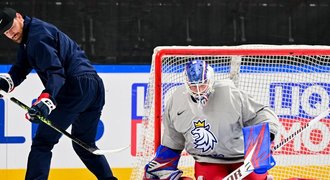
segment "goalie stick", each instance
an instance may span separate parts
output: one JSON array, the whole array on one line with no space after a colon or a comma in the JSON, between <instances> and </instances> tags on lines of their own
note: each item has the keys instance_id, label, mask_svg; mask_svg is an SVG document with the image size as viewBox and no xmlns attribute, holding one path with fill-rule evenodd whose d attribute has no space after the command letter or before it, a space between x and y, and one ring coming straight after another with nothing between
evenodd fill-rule
<instances>
[{"instance_id":1,"label":"goalie stick","mask_svg":"<svg viewBox=\"0 0 330 180\"><path fill-rule=\"evenodd\" d=\"M128 148L129 146L117 149L107 150L101 150L97 148L89 146L89 145L77 138L72 135L65 130L56 126L48 119L43 116L39 115L37 115L37 118L43 123L44 123L55 130L69 138L78 145L80 146L91 153L97 155L104 155L109 153L113 153L122 151ZM19 106L23 109L27 111L28 111L30 107L26 105L17 99L13 97L9 97L10 100ZM2 98L5 96L2 94L0 94L0 98Z\"/></svg>"},{"instance_id":2,"label":"goalie stick","mask_svg":"<svg viewBox=\"0 0 330 180\"><path fill-rule=\"evenodd\" d=\"M226 176L223 180L240 180L247 176L251 173L253 172L254 168L251 162L252 157L255 148L253 148L253 150L249 153L244 161L244 164L230 174ZM330 109L326 109L328 110L324 111L321 113L316 117L310 121L305 125L294 132L283 140L278 144L274 146L271 150L273 152L277 150L282 147L293 139L299 134L315 123L322 119L328 115L330 111Z\"/></svg>"}]
</instances>

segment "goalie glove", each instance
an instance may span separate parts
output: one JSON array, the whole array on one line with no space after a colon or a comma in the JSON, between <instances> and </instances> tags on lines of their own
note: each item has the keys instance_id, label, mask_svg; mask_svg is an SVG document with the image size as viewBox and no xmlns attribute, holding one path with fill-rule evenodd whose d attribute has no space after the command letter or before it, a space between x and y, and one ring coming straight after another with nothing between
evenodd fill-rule
<instances>
[{"instance_id":1,"label":"goalie glove","mask_svg":"<svg viewBox=\"0 0 330 180\"><path fill-rule=\"evenodd\" d=\"M49 93L42 93L38 98L36 101L28 111L25 116L28 120L34 123L39 123L39 118L38 120L37 115L40 115L46 117L51 113L51 111L55 109L56 108L55 104L52 99Z\"/></svg>"},{"instance_id":2,"label":"goalie glove","mask_svg":"<svg viewBox=\"0 0 330 180\"><path fill-rule=\"evenodd\" d=\"M145 172L143 180L152 180L156 179L165 180L178 180L182 176L183 172L177 168L178 163L180 158L180 152L171 149L165 146L161 145L157 148L156 157L145 166Z\"/></svg>"},{"instance_id":3,"label":"goalie glove","mask_svg":"<svg viewBox=\"0 0 330 180\"><path fill-rule=\"evenodd\" d=\"M2 74L4 75L0 75L0 89L8 93L12 91L13 91L14 87L14 83L10 75L8 74Z\"/></svg>"}]
</instances>

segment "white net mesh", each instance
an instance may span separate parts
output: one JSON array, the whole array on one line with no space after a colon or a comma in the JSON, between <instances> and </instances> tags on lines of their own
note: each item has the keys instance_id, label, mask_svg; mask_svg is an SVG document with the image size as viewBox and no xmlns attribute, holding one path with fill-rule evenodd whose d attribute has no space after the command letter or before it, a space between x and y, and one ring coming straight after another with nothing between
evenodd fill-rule
<instances>
[{"instance_id":1,"label":"white net mesh","mask_svg":"<svg viewBox=\"0 0 330 180\"><path fill-rule=\"evenodd\" d=\"M166 101L176 88L176 87L184 82L183 70L186 62L190 59L202 59L206 61L215 69L215 80L231 78L238 87L246 91L259 101L270 106L280 118L282 124L279 135L274 142L279 143L285 137L302 126L329 106L330 84L330 47L318 46L277 46L251 45L247 46L223 47L156 47L151 69L145 105L145 113L139 138L136 160L133 169L131 179L142 179L145 164L154 157L155 143L160 142L160 137L154 133L157 128L161 133L161 128L157 123L155 128L155 120L160 119ZM330 179L330 122L327 116L311 128L274 153L277 164L270 172L276 179L286 179L295 177L321 179ZM193 159L188 155L184 153L179 164L179 169L183 170L185 176L193 177ZM161 90L159 96L157 94L157 90Z\"/></svg>"}]
</instances>

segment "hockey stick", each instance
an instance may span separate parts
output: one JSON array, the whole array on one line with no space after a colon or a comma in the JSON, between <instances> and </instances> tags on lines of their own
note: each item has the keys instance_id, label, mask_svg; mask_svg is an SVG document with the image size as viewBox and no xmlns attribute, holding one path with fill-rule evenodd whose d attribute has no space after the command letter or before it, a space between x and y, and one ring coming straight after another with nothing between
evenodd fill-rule
<instances>
[{"instance_id":1,"label":"hockey stick","mask_svg":"<svg viewBox=\"0 0 330 180\"><path fill-rule=\"evenodd\" d=\"M68 137L69 138L78 145L80 146L91 153L92 153L96 155L104 155L108 153L113 153L122 151L128 148L129 146L117 149L109 150L101 150L97 148L89 146L89 145L77 138L72 135L65 130L56 126L48 119L43 116L39 115L37 115L37 118L43 123L44 123L58 132ZM10 100L25 110L28 111L30 107L26 105L17 99L13 97L9 97ZM2 94L0 94L0 98L2 98L5 96Z\"/></svg>"},{"instance_id":2,"label":"hockey stick","mask_svg":"<svg viewBox=\"0 0 330 180\"><path fill-rule=\"evenodd\" d=\"M242 165L237 169L225 177L223 180L238 180L243 178L250 174L254 169L252 162L251 163L252 156L255 150L257 144L255 144L253 148L247 156L244 161L244 164Z\"/></svg>"},{"instance_id":3,"label":"hockey stick","mask_svg":"<svg viewBox=\"0 0 330 180\"><path fill-rule=\"evenodd\" d=\"M247 155L247 157L245 161L244 159L244 164L240 166L240 167L224 178L222 179L225 180L240 180L247 176L248 175L253 172L254 168L252 165L251 160L254 149ZM300 128L287 137L278 144L274 146L271 150L273 152L277 150L282 147L293 139L299 134L306 130L306 129L312 125L325 117L329 114L330 110L330 109L326 109L328 110L324 111L321 113L316 117L310 121L304 126Z\"/></svg>"}]
</instances>

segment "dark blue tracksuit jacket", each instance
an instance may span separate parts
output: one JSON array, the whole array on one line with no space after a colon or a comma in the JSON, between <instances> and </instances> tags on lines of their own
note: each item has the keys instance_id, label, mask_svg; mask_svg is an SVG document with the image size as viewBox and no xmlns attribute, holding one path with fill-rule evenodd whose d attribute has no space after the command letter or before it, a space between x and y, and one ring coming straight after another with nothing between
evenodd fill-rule
<instances>
[{"instance_id":1,"label":"dark blue tracksuit jacket","mask_svg":"<svg viewBox=\"0 0 330 180\"><path fill-rule=\"evenodd\" d=\"M60 31L54 26L37 19L25 16L23 42L20 44L17 56L17 61L13 66L9 72L14 82L15 86L18 86L26 77L33 68L36 71L45 87L45 91L49 93L52 97L56 98L61 88L64 84L66 79L82 74L90 72L95 73L95 68L91 65L84 52L79 46L66 35Z\"/></svg>"},{"instance_id":2,"label":"dark blue tracksuit jacket","mask_svg":"<svg viewBox=\"0 0 330 180\"><path fill-rule=\"evenodd\" d=\"M53 123L66 130L72 124L72 135L92 146L96 147L95 142L97 127L104 103L104 84L87 58L83 50L72 40L66 35L54 26L38 19L24 16L23 39L19 46L17 60L8 72L13 80L15 87L21 84L33 68L36 71L42 82L45 88L43 91L49 93L55 101L57 106L48 117ZM49 172L53 146L59 141L61 134L42 123L40 123L32 143L31 149L28 160L28 165L26 175L26 179L48 179ZM79 146L73 143L73 148L83 162L92 173L99 179L115 179L105 157L93 155Z\"/></svg>"}]
</instances>

